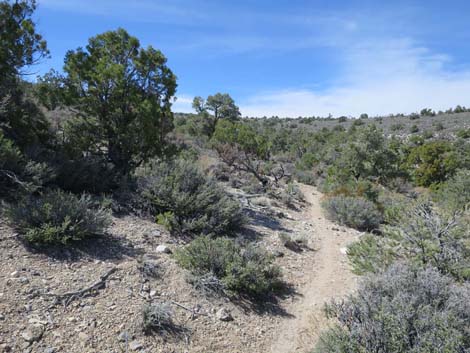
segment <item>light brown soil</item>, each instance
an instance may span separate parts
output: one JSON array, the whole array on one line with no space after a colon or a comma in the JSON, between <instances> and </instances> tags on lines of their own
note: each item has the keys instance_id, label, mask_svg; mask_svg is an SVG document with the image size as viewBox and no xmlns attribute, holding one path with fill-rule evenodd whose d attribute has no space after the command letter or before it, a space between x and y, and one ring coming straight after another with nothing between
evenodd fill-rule
<instances>
[{"instance_id":1,"label":"light brown soil","mask_svg":"<svg viewBox=\"0 0 470 353\"><path fill-rule=\"evenodd\" d=\"M206 298L186 282L187 273L179 268L170 254L160 254L155 251L157 245L164 244L173 250L183 244L170 236L157 225L152 222L129 216L114 219L114 224L107 237L87 243L79 249L57 249L46 253L27 248L19 239L12 229L0 221L0 351L20 352L109 353L132 352L130 342L141 344L140 352L197 352L201 353L218 352L242 353L265 352L287 353L294 352L308 352L312 348L320 330L326 326L321 314L323 302L351 291L355 285L355 277L349 272L345 256L339 249L357 238L359 233L333 224L325 219L320 208L320 195L313 187L301 186L309 204L298 210L290 210L272 200L267 199L250 201L261 206L249 209L252 223L245 236L259 242L271 252L283 252L285 256L275 259L283 271L285 280L292 286L292 293L262 306L234 303L222 298ZM162 337L158 335L144 335L140 328L141 308L146 301L159 302L174 301L196 311L197 316L173 304L175 322L184 330L178 335ZM111 276L105 287L88 296L76 299L67 306L53 305L51 298L45 297L43 293L61 293L82 288L95 281L112 266L119 270ZM308 238L310 249L294 253L283 246L278 237L279 232L302 234ZM154 259L161 269L159 277L144 283L137 264L144 255ZM22 336L29 326L39 323L45 328L40 341L29 344ZM215 314L222 307L231 311L235 321L225 322L218 320ZM118 339L122 332L130 333L128 341ZM282 211L284 218L276 217Z\"/></svg>"},{"instance_id":2,"label":"light brown soil","mask_svg":"<svg viewBox=\"0 0 470 353\"><path fill-rule=\"evenodd\" d=\"M310 206L304 212L302 217L314 223L317 236L317 250L315 257L314 268L305 268L306 284L300 289L301 299L288 306L286 310L295 316L285 321L278 330L279 334L271 347L271 353L310 352L320 333L328 324L322 312L323 304L335 298L342 297L354 290L356 283L356 279L351 273L345 257L340 250L344 251L345 247L357 238L357 234L352 236L351 230L339 232L340 228L324 217L320 204L321 194L314 188L305 185L301 188Z\"/></svg>"}]
</instances>

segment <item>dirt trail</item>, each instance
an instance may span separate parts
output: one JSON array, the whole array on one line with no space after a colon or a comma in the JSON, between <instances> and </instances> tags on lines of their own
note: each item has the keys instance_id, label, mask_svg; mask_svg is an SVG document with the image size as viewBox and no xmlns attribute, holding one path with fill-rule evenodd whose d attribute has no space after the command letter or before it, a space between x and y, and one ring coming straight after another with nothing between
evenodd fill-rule
<instances>
[{"instance_id":1,"label":"dirt trail","mask_svg":"<svg viewBox=\"0 0 470 353\"><path fill-rule=\"evenodd\" d=\"M341 297L353 291L356 285L356 277L350 272L346 257L340 250L357 239L357 232L339 227L324 217L320 204L322 195L313 187L302 184L301 189L310 205L305 210L302 215L303 220L314 225L316 236L314 246L317 251L313 254L315 261L314 269L305 268L306 284L300 291L299 299L291 303L286 309L293 317L285 321L281 326L271 346L271 353L285 353L310 352L321 330L325 328L327 324L322 312L323 304L334 298Z\"/></svg>"}]
</instances>

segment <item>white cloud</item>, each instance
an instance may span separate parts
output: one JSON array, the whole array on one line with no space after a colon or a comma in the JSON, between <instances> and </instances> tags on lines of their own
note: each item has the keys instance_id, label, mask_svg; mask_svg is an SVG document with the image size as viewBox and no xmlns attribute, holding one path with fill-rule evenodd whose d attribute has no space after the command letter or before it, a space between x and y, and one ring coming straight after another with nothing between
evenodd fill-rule
<instances>
[{"instance_id":1,"label":"white cloud","mask_svg":"<svg viewBox=\"0 0 470 353\"><path fill-rule=\"evenodd\" d=\"M344 49L344 74L332 87L322 90L299 89L295 88L269 92L262 92L241 102L242 115L255 116L326 116L330 114L335 116L346 115L356 116L365 112L371 115L381 115L393 113L410 113L428 106L438 111L459 105L468 105L470 98L470 71L451 72L446 67L451 60L449 56L432 53L428 49L415 45L409 38L400 40L375 41L352 46Z\"/></svg>"},{"instance_id":2,"label":"white cloud","mask_svg":"<svg viewBox=\"0 0 470 353\"><path fill-rule=\"evenodd\" d=\"M175 112L188 113L194 112L194 110L192 107L193 96L186 95L182 94L183 95L177 95L176 99L172 106L172 110Z\"/></svg>"}]
</instances>

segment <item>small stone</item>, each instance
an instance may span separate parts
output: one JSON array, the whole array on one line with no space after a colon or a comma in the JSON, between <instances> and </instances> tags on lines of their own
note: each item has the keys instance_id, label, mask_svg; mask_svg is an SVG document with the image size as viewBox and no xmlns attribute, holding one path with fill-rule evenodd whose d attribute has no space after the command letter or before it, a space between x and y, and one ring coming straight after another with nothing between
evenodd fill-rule
<instances>
[{"instance_id":1,"label":"small stone","mask_svg":"<svg viewBox=\"0 0 470 353\"><path fill-rule=\"evenodd\" d=\"M151 290L149 294L151 298L152 297L155 297L157 295L157 291L155 290Z\"/></svg>"},{"instance_id":2,"label":"small stone","mask_svg":"<svg viewBox=\"0 0 470 353\"><path fill-rule=\"evenodd\" d=\"M226 309L225 308L221 308L216 314L216 317L221 321L226 321L224 322L233 321L233 317L230 312Z\"/></svg>"},{"instance_id":3,"label":"small stone","mask_svg":"<svg viewBox=\"0 0 470 353\"><path fill-rule=\"evenodd\" d=\"M347 255L347 248L343 247L341 248L340 249L340 253L344 255Z\"/></svg>"},{"instance_id":4,"label":"small stone","mask_svg":"<svg viewBox=\"0 0 470 353\"><path fill-rule=\"evenodd\" d=\"M130 338L130 336L128 332L126 331L122 331L118 336L118 340L121 342L128 342Z\"/></svg>"},{"instance_id":5,"label":"small stone","mask_svg":"<svg viewBox=\"0 0 470 353\"><path fill-rule=\"evenodd\" d=\"M82 332L81 331L78 335L78 337L82 342L86 342L89 341L90 337L86 333Z\"/></svg>"},{"instance_id":6,"label":"small stone","mask_svg":"<svg viewBox=\"0 0 470 353\"><path fill-rule=\"evenodd\" d=\"M19 277L19 271L15 271L11 273L10 276L15 278Z\"/></svg>"},{"instance_id":7,"label":"small stone","mask_svg":"<svg viewBox=\"0 0 470 353\"><path fill-rule=\"evenodd\" d=\"M0 321L1 321L5 320L5 316L2 314L0 314Z\"/></svg>"},{"instance_id":8,"label":"small stone","mask_svg":"<svg viewBox=\"0 0 470 353\"><path fill-rule=\"evenodd\" d=\"M169 254L173 252L165 245L159 245L158 247L157 245L156 252L160 253L164 253Z\"/></svg>"},{"instance_id":9,"label":"small stone","mask_svg":"<svg viewBox=\"0 0 470 353\"><path fill-rule=\"evenodd\" d=\"M32 311L32 306L31 304L28 304L24 305L24 308L26 312L28 312Z\"/></svg>"},{"instance_id":10,"label":"small stone","mask_svg":"<svg viewBox=\"0 0 470 353\"><path fill-rule=\"evenodd\" d=\"M22 338L26 341L31 343L34 342L38 341L41 339L44 332L44 326L39 324L34 324L36 325L30 325L26 330L21 333Z\"/></svg>"},{"instance_id":11,"label":"small stone","mask_svg":"<svg viewBox=\"0 0 470 353\"><path fill-rule=\"evenodd\" d=\"M56 352L55 348L49 347L45 349L44 352L45 353L56 353Z\"/></svg>"},{"instance_id":12,"label":"small stone","mask_svg":"<svg viewBox=\"0 0 470 353\"><path fill-rule=\"evenodd\" d=\"M23 284L25 284L29 283L29 279L26 277L22 277L18 280Z\"/></svg>"},{"instance_id":13,"label":"small stone","mask_svg":"<svg viewBox=\"0 0 470 353\"><path fill-rule=\"evenodd\" d=\"M137 351L142 349L143 347L142 343L138 341L134 340L135 341L130 342L129 347L132 351Z\"/></svg>"}]
</instances>

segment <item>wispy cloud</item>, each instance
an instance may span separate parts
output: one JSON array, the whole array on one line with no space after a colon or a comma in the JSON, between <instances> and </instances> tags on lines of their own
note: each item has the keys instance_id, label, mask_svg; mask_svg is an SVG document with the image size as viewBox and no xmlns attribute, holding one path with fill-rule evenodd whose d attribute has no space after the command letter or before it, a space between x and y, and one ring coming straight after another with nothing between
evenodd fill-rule
<instances>
[{"instance_id":1,"label":"wispy cloud","mask_svg":"<svg viewBox=\"0 0 470 353\"><path fill-rule=\"evenodd\" d=\"M351 115L356 116L364 112L374 115L380 115L400 112L405 113L415 112L424 107L443 110L469 101L468 93L470 89L470 70L450 71L446 66L452 61L449 56L430 52L428 49L418 46L409 39L403 39L384 42L367 42L349 47L344 50L344 73L332 87L318 91L295 88L260 93L246 99L241 104L242 114L250 116L302 116Z\"/></svg>"},{"instance_id":2,"label":"wispy cloud","mask_svg":"<svg viewBox=\"0 0 470 353\"><path fill-rule=\"evenodd\" d=\"M187 113L194 112L193 108L192 107L192 102L194 97L189 95L179 94L181 95L177 95L175 102L173 103L172 110L175 112Z\"/></svg>"},{"instance_id":3,"label":"wispy cloud","mask_svg":"<svg viewBox=\"0 0 470 353\"><path fill-rule=\"evenodd\" d=\"M212 60L218 56L248 58L257 55L270 60L276 57L284 70L292 73L289 83L279 81L278 86L263 85L262 79L254 83L249 96L235 96L244 115L259 116L270 115L289 116L308 115L356 115L366 112L372 115L416 111L422 108L445 109L458 104L469 104L470 80L470 68L457 64L452 56L443 50L436 50L427 39L440 37L443 30L449 38L452 26L444 30L428 23L425 9L411 6L406 2L399 4L381 4L372 8L347 8L343 6L331 11L313 8L306 10L294 2L284 13L268 5L253 12L246 3L228 4L224 2L177 0L141 0L137 1L115 0L38 0L41 6L64 11L86 13L91 15L112 17L129 21L170 24L175 26L160 34L161 41L172 54L187 58L196 57L210 58L222 72L223 58ZM335 64L332 72L316 82L307 82L302 73L309 67L291 68L290 55L309 57L319 53ZM182 92L174 105L174 111L191 111L191 97L181 85ZM214 92L227 90L223 87L209 87ZM210 72L210 66L200 68ZM313 72L320 72L321 68L315 67ZM277 75L273 72L266 75Z\"/></svg>"}]
</instances>

